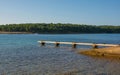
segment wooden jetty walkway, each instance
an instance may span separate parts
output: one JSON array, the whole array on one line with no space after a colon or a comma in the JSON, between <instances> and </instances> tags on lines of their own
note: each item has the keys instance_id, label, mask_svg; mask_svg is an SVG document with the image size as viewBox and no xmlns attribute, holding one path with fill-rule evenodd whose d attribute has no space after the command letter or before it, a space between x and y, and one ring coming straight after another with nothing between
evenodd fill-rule
<instances>
[{"instance_id":1,"label":"wooden jetty walkway","mask_svg":"<svg viewBox=\"0 0 120 75\"><path fill-rule=\"evenodd\" d=\"M59 47L60 44L68 44L72 45L73 48L76 48L77 45L81 45L92 46L94 48L98 48L98 46L102 46L111 47L115 47L120 46L120 45L116 44L100 44L88 43L75 42L64 42L52 41L38 41L43 47L46 43L50 43L55 44L56 47Z\"/></svg>"}]
</instances>

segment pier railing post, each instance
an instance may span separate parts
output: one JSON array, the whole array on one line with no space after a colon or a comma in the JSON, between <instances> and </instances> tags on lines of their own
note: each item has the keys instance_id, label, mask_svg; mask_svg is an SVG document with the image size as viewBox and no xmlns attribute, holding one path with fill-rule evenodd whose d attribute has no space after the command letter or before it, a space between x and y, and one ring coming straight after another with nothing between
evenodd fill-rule
<instances>
[{"instance_id":1,"label":"pier railing post","mask_svg":"<svg viewBox=\"0 0 120 75\"><path fill-rule=\"evenodd\" d=\"M93 49L97 49L99 47L95 44L92 45Z\"/></svg>"},{"instance_id":2,"label":"pier railing post","mask_svg":"<svg viewBox=\"0 0 120 75\"><path fill-rule=\"evenodd\" d=\"M76 48L77 44L76 43L72 43L72 48Z\"/></svg>"},{"instance_id":3,"label":"pier railing post","mask_svg":"<svg viewBox=\"0 0 120 75\"><path fill-rule=\"evenodd\" d=\"M41 46L45 46L45 42L43 41L41 41Z\"/></svg>"},{"instance_id":4,"label":"pier railing post","mask_svg":"<svg viewBox=\"0 0 120 75\"><path fill-rule=\"evenodd\" d=\"M55 47L59 47L60 43L58 42L56 42L55 45Z\"/></svg>"}]
</instances>

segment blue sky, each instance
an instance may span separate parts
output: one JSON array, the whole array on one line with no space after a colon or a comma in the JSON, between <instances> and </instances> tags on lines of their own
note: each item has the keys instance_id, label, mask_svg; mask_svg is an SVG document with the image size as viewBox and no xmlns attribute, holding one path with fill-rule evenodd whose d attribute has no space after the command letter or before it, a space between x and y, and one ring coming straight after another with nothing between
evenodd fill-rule
<instances>
[{"instance_id":1,"label":"blue sky","mask_svg":"<svg viewBox=\"0 0 120 75\"><path fill-rule=\"evenodd\" d=\"M120 0L0 0L0 24L20 23L73 23L77 24L102 25L120 25Z\"/></svg>"}]
</instances>

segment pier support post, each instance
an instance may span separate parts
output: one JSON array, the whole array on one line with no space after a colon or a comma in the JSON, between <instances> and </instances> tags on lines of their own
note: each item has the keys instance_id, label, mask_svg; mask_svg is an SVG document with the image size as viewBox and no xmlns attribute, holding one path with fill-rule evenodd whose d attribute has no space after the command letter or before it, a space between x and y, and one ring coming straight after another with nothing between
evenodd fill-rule
<instances>
[{"instance_id":1,"label":"pier support post","mask_svg":"<svg viewBox=\"0 0 120 75\"><path fill-rule=\"evenodd\" d=\"M55 47L59 47L60 43L56 42L55 45Z\"/></svg>"},{"instance_id":2,"label":"pier support post","mask_svg":"<svg viewBox=\"0 0 120 75\"><path fill-rule=\"evenodd\" d=\"M76 48L77 44L75 43L73 43L72 46L72 48Z\"/></svg>"},{"instance_id":3,"label":"pier support post","mask_svg":"<svg viewBox=\"0 0 120 75\"><path fill-rule=\"evenodd\" d=\"M92 45L93 49L97 49L99 47L95 44Z\"/></svg>"},{"instance_id":4,"label":"pier support post","mask_svg":"<svg viewBox=\"0 0 120 75\"><path fill-rule=\"evenodd\" d=\"M45 46L45 42L43 41L41 41L41 46Z\"/></svg>"}]
</instances>

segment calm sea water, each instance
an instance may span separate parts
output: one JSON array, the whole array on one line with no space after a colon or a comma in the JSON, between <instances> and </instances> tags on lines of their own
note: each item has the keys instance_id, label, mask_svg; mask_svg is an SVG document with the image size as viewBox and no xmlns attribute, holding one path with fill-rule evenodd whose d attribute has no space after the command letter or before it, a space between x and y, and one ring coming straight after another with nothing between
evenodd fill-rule
<instances>
[{"instance_id":1,"label":"calm sea water","mask_svg":"<svg viewBox=\"0 0 120 75\"><path fill-rule=\"evenodd\" d=\"M120 75L120 61L118 60L112 60L106 59L94 58L87 56L82 55L77 53L78 50L86 48L90 48L91 47L80 46L76 49L72 49L69 45L67 46L64 45L59 47L60 48L55 48L54 45L48 45L44 46L44 47L39 45L38 40L42 40L59 41L81 42L98 43L99 43L120 44L120 34L53 34L55 35L51 34L0 34L0 75Z\"/></svg>"}]
</instances>

